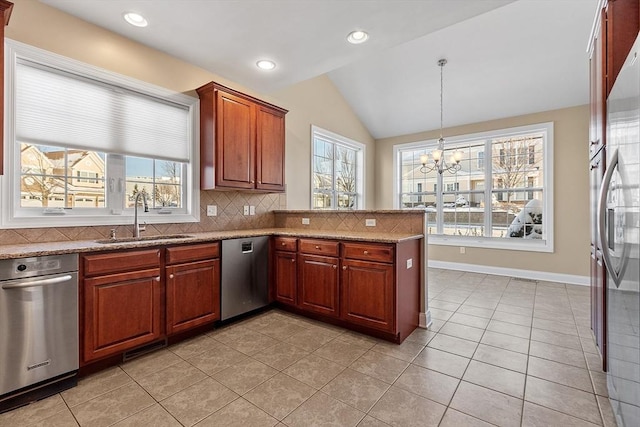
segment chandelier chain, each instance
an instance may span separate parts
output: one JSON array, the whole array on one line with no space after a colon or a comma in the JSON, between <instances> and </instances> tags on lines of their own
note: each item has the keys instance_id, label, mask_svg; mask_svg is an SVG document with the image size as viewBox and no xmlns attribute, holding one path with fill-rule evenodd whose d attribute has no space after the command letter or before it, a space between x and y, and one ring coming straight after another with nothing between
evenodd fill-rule
<instances>
[{"instance_id":1,"label":"chandelier chain","mask_svg":"<svg viewBox=\"0 0 640 427\"><path fill-rule=\"evenodd\" d=\"M446 65L446 60L440 60L438 64L440 65L440 119L440 138L444 137L443 136L443 70L445 63Z\"/></svg>"}]
</instances>

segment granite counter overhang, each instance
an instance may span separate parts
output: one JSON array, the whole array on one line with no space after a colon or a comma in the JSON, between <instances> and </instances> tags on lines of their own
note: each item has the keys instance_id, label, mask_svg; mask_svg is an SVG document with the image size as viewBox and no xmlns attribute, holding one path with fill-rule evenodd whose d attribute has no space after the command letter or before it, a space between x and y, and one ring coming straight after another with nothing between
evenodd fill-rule
<instances>
[{"instance_id":1,"label":"granite counter overhang","mask_svg":"<svg viewBox=\"0 0 640 427\"><path fill-rule=\"evenodd\" d=\"M266 229L251 229L193 233L186 233L189 237L169 239L163 239L161 235L155 240L148 240L113 243L98 243L93 240L64 241L13 245L0 245L0 259L10 259L62 254L119 250L160 246L170 246L184 244L261 236L286 236L304 238L316 238L351 241L364 241L378 243L398 243L409 240L422 239L424 234L373 232L333 231L306 229L278 228L270 228Z\"/></svg>"}]
</instances>

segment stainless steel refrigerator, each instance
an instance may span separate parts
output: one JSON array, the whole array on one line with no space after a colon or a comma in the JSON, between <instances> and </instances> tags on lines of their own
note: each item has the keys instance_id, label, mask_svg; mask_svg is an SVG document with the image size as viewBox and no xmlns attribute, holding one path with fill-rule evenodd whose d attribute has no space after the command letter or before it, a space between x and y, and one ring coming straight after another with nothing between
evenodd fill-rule
<instances>
[{"instance_id":1,"label":"stainless steel refrigerator","mask_svg":"<svg viewBox=\"0 0 640 427\"><path fill-rule=\"evenodd\" d=\"M640 38L635 42L607 100L607 141L606 150L607 166L601 189L598 218L600 239L605 263L608 272L607 285L607 332L608 350L607 355L608 371L607 376L610 401L620 427L640 426L640 264L639 260L640 242Z\"/></svg>"}]
</instances>

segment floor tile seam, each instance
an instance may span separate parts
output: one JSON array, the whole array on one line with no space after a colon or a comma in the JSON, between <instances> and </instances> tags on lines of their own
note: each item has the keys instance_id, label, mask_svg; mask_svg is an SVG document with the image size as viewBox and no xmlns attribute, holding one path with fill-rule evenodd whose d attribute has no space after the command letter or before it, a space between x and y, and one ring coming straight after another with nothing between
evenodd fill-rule
<instances>
[{"instance_id":1,"label":"floor tile seam","mask_svg":"<svg viewBox=\"0 0 640 427\"><path fill-rule=\"evenodd\" d=\"M114 391L130 385L135 384L141 387L148 395L148 392L139 384L134 379L130 377L131 381L109 390L99 394L87 400L81 402L72 406L68 404L62 395L62 393L58 393L69 410L71 410L81 405L96 399Z\"/></svg>"},{"instance_id":2,"label":"floor tile seam","mask_svg":"<svg viewBox=\"0 0 640 427\"><path fill-rule=\"evenodd\" d=\"M217 382L224 387L232 391L233 391L223 384L208 375L208 374L204 373L205 377L167 396L159 400L154 397L144 386L136 381L136 384L142 388L155 402L160 403L189 388L199 383L208 379L211 379Z\"/></svg>"},{"instance_id":3,"label":"floor tile seam","mask_svg":"<svg viewBox=\"0 0 640 427\"><path fill-rule=\"evenodd\" d=\"M71 410L72 407L75 407L87 402L96 398L104 395L120 388L124 387L133 383L138 384L135 380L127 374L127 377L130 379L126 383L102 392L94 396L89 399L83 401L72 406L68 403L61 392L57 393L61 398L66 406Z\"/></svg>"},{"instance_id":4,"label":"floor tile seam","mask_svg":"<svg viewBox=\"0 0 640 427\"><path fill-rule=\"evenodd\" d=\"M525 387L523 390L523 397L521 398L515 397L509 394L496 390L464 380L461 380L458 386L459 388L463 382L478 387L488 390L492 392L498 393L509 398L518 400L521 402L520 409L521 418L520 421L520 425L522 425L522 415L524 411L524 397L526 389L526 379L525 382ZM492 424L491 422L470 414L464 414L472 416L485 422ZM452 408L452 409L465 413L456 408ZM456 392L457 394L457 389ZM454 395L455 397L455 392ZM452 400L453 402L453 397Z\"/></svg>"},{"instance_id":5,"label":"floor tile seam","mask_svg":"<svg viewBox=\"0 0 640 427\"><path fill-rule=\"evenodd\" d=\"M304 404L320 392L320 389L315 389L315 387L311 387L314 388L314 392L308 397L301 402L299 404L280 419L268 413L267 414L279 421L277 422L287 425L289 425L284 423L284 420ZM266 411L262 409L264 413ZM326 393L322 393L325 394L326 396Z\"/></svg>"},{"instance_id":6,"label":"floor tile seam","mask_svg":"<svg viewBox=\"0 0 640 427\"><path fill-rule=\"evenodd\" d=\"M596 424L594 422L587 419L583 417L568 413L568 412L546 406L544 404L527 399L526 394L526 388L525 391L525 395L524 402L530 403L544 408L553 411L560 413L564 415L584 421L592 424ZM600 420L601 424L599 425L603 426L604 424L601 411L600 412L599 406L596 398L596 406L598 406L598 411L602 420Z\"/></svg>"},{"instance_id":7,"label":"floor tile seam","mask_svg":"<svg viewBox=\"0 0 640 427\"><path fill-rule=\"evenodd\" d=\"M473 361L494 367L499 368L515 373L525 376L525 382L526 380L526 376L527 374L520 371L497 365L491 363L476 359L470 359L470 361L466 369L465 367L465 372L461 378L459 379L464 379L464 376L465 375L469 365L471 364L471 361ZM488 388L490 387L483 386L483 387ZM466 380L468 382L472 382L467 380ZM504 392L503 392L505 394L509 394ZM480 384L475 384L478 385Z\"/></svg>"},{"instance_id":8,"label":"floor tile seam","mask_svg":"<svg viewBox=\"0 0 640 427\"><path fill-rule=\"evenodd\" d=\"M529 353L529 357L532 357L552 362L558 363L563 365L580 369L587 371L589 371L588 366L585 359L585 367L576 366L576 365L557 360L546 357L542 355L534 354Z\"/></svg>"},{"instance_id":9,"label":"floor tile seam","mask_svg":"<svg viewBox=\"0 0 640 427\"><path fill-rule=\"evenodd\" d=\"M547 381L552 383L555 384L574 389L594 396L594 399L596 394L594 390L590 392L583 389L578 388L574 386L562 383L559 382L552 379L542 377L528 373L527 372L527 376L529 376L535 378L539 380Z\"/></svg>"},{"instance_id":10,"label":"floor tile seam","mask_svg":"<svg viewBox=\"0 0 640 427\"><path fill-rule=\"evenodd\" d=\"M56 416L62 413L66 410L70 412L77 424L80 425L80 424L75 415L66 401L65 401L60 392L48 397L49 398L53 397L57 395L61 398L63 405L60 409L50 414L43 418L38 418L34 421L29 421L29 425L43 422L49 418ZM1 419L3 415L12 413L12 411L16 411L22 408L28 408L29 404L19 407L1 414L0 415Z\"/></svg>"},{"instance_id":11,"label":"floor tile seam","mask_svg":"<svg viewBox=\"0 0 640 427\"><path fill-rule=\"evenodd\" d=\"M326 395L347 405L352 408L365 413L365 417L390 389L393 385L386 382L354 370L353 371L366 376L375 380L382 382L386 388L382 394L375 401L368 410L364 411L361 409L356 407L349 403L344 401L337 397L333 396L329 393L323 390L326 387L330 384L333 380L321 387L318 391Z\"/></svg>"},{"instance_id":12,"label":"floor tile seam","mask_svg":"<svg viewBox=\"0 0 640 427\"><path fill-rule=\"evenodd\" d=\"M412 363L415 358L429 345L425 345L419 344L423 347L421 351L419 352L409 360L405 360L395 356L379 351L375 350L375 346L370 349L370 351L374 351L379 354L394 358L394 359L399 360L405 363ZM432 339L436 337L434 335L434 337Z\"/></svg>"},{"instance_id":13,"label":"floor tile seam","mask_svg":"<svg viewBox=\"0 0 640 427\"><path fill-rule=\"evenodd\" d=\"M224 408L237 400L241 398L241 396L236 393L236 397L234 399L215 411L206 415L202 418L199 419L191 424L189 425L193 426L197 424L207 418L213 415ZM173 415L168 408L163 405L162 402L158 402L163 409L177 421L180 425L184 426L184 424Z\"/></svg>"},{"instance_id":14,"label":"floor tile seam","mask_svg":"<svg viewBox=\"0 0 640 427\"><path fill-rule=\"evenodd\" d=\"M143 390L152 400L154 402L130 414L125 417L118 420L108 425L112 426L122 421L148 409L156 404L160 403L143 388ZM74 413L72 411L72 415L74 416L74 418L80 427L82 425L77 419ZM172 416L174 419L176 418Z\"/></svg>"},{"instance_id":15,"label":"floor tile seam","mask_svg":"<svg viewBox=\"0 0 640 427\"><path fill-rule=\"evenodd\" d=\"M441 424L444 419L446 414L449 409L459 412L467 416L479 421L490 425L499 427L499 425L484 420L476 416L463 411L463 410L449 406L448 405L443 416L438 425L439 426L441 426ZM455 397L455 392L454 395Z\"/></svg>"},{"instance_id":16,"label":"floor tile seam","mask_svg":"<svg viewBox=\"0 0 640 427\"><path fill-rule=\"evenodd\" d=\"M220 384L234 393L241 397L268 381L277 375L282 372L265 364L267 366L277 371L276 373L263 380L243 393L239 393L219 380L213 377L214 376L208 376L213 380L214 380ZM230 368L233 367L232 365L231 367L225 368L225 370ZM223 371L219 371L215 374L222 372ZM262 362L257 361L261 364Z\"/></svg>"},{"instance_id":17,"label":"floor tile seam","mask_svg":"<svg viewBox=\"0 0 640 427\"><path fill-rule=\"evenodd\" d=\"M167 369L183 361L184 361L190 364L191 363L183 359L179 356L171 352L173 354L180 360L175 360L166 365L163 365L162 368L141 376L138 378L141 379L147 377L156 373ZM137 382L133 375L126 371L126 370L123 366L132 361L136 361L133 358L132 360L116 365L121 368L130 378ZM141 358L147 355L142 355ZM154 354L153 352L149 354ZM168 349L165 350L169 351ZM161 351L163 350L158 350Z\"/></svg>"}]
</instances>

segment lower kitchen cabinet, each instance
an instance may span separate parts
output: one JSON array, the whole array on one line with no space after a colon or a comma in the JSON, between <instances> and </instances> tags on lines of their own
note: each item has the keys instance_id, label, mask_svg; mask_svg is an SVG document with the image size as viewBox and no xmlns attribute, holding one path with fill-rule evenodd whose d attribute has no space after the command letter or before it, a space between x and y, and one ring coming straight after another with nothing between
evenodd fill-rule
<instances>
[{"instance_id":1,"label":"lower kitchen cabinet","mask_svg":"<svg viewBox=\"0 0 640 427\"><path fill-rule=\"evenodd\" d=\"M166 339L170 336L220 320L220 275L219 242L212 243L183 245L140 250L125 250L81 255L80 318L81 366L133 350L138 351L140 347Z\"/></svg>"},{"instance_id":2,"label":"lower kitchen cabinet","mask_svg":"<svg viewBox=\"0 0 640 427\"><path fill-rule=\"evenodd\" d=\"M296 252L275 251L273 257L274 281L273 298L281 303L295 306L297 303L297 275Z\"/></svg>"},{"instance_id":3,"label":"lower kitchen cabinet","mask_svg":"<svg viewBox=\"0 0 640 427\"><path fill-rule=\"evenodd\" d=\"M339 275L338 266L339 262L338 258L303 254L298 254L298 287L299 294L298 305L304 310L321 314L333 317L339 317L339 294L338 285Z\"/></svg>"},{"instance_id":4,"label":"lower kitchen cabinet","mask_svg":"<svg viewBox=\"0 0 640 427\"><path fill-rule=\"evenodd\" d=\"M162 288L159 268L107 275L84 279L83 287L84 295L84 318L83 361L87 362L123 352L127 350L159 339L162 335Z\"/></svg>"},{"instance_id":5,"label":"lower kitchen cabinet","mask_svg":"<svg viewBox=\"0 0 640 427\"><path fill-rule=\"evenodd\" d=\"M184 246L167 248L167 263L176 263L165 268L166 286L166 297L167 335L185 331L198 326L220 319L220 264L218 243L210 244ZM198 261L179 263L183 260L201 259Z\"/></svg>"},{"instance_id":6,"label":"lower kitchen cabinet","mask_svg":"<svg viewBox=\"0 0 640 427\"><path fill-rule=\"evenodd\" d=\"M341 283L341 317L351 323L385 331L392 332L395 326L394 319L394 269L392 265L374 262L351 260L343 260Z\"/></svg>"},{"instance_id":7,"label":"lower kitchen cabinet","mask_svg":"<svg viewBox=\"0 0 640 427\"><path fill-rule=\"evenodd\" d=\"M297 243L290 237L274 237L272 289L274 299L283 307L304 314L382 337L397 342L401 342L418 326L420 301L420 240L413 240L396 243L340 242L328 240L300 238Z\"/></svg>"}]
</instances>

